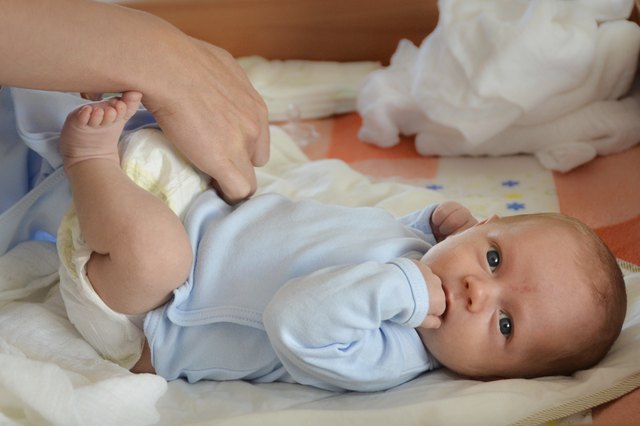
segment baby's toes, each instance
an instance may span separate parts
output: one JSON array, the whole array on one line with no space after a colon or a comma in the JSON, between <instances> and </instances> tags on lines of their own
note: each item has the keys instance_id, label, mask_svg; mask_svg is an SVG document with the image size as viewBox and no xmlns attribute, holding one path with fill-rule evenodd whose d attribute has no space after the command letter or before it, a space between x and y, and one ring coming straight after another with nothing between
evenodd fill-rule
<instances>
[{"instance_id":1,"label":"baby's toes","mask_svg":"<svg viewBox=\"0 0 640 426\"><path fill-rule=\"evenodd\" d=\"M92 127L96 127L100 126L103 120L104 116L104 112L102 108L93 108L91 115L88 122L88 125Z\"/></svg>"},{"instance_id":2,"label":"baby's toes","mask_svg":"<svg viewBox=\"0 0 640 426\"><path fill-rule=\"evenodd\" d=\"M114 107L108 106L104 108L104 114L103 119L101 124L104 125L108 125L114 123L118 117L118 113L116 108Z\"/></svg>"},{"instance_id":3,"label":"baby's toes","mask_svg":"<svg viewBox=\"0 0 640 426\"><path fill-rule=\"evenodd\" d=\"M91 116L93 108L89 105L84 105L75 112L76 113L69 116L74 120L76 125L83 126L87 125Z\"/></svg>"},{"instance_id":4,"label":"baby's toes","mask_svg":"<svg viewBox=\"0 0 640 426\"><path fill-rule=\"evenodd\" d=\"M127 105L122 101L118 99L114 102L113 107L115 110L116 114L116 118L117 120L126 118L127 110Z\"/></svg>"}]
</instances>

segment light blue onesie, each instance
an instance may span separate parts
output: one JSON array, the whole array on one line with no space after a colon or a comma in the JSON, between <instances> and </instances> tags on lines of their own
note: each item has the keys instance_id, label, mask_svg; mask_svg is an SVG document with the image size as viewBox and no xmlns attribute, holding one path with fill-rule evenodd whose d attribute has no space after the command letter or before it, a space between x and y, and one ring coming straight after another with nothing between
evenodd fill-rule
<instances>
[{"instance_id":1,"label":"light blue onesie","mask_svg":"<svg viewBox=\"0 0 640 426\"><path fill-rule=\"evenodd\" d=\"M295 202L276 194L261 195L232 208L209 190L196 199L185 217L185 223L195 255L194 267L186 283L175 291L173 300L146 315L144 330L152 350L152 361L157 373L170 380L183 377L192 382L204 379L296 382L331 390L376 391L396 386L438 366L425 350L415 328L423 321L428 311L429 299L423 275L410 259L419 259L435 242L428 225L434 205L399 220L382 209L342 207L309 200Z\"/></svg>"}]
</instances>

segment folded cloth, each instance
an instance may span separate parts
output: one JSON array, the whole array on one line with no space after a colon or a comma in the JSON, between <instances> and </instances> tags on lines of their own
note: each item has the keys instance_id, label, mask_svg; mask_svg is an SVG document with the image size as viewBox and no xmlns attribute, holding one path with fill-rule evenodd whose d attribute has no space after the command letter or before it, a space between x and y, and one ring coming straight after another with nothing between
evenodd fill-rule
<instances>
[{"instance_id":1,"label":"folded cloth","mask_svg":"<svg viewBox=\"0 0 640 426\"><path fill-rule=\"evenodd\" d=\"M238 58L239 64L243 67L253 85L263 98L268 108L270 121L286 121L289 117L291 104L299 109L301 118L323 118L334 114L354 111L357 94L364 78L372 71L381 68L381 63L366 61L343 63L328 61L286 60L270 60L257 56Z\"/></svg>"},{"instance_id":2,"label":"folded cloth","mask_svg":"<svg viewBox=\"0 0 640 426\"><path fill-rule=\"evenodd\" d=\"M364 120L358 136L363 140L383 147L397 144L399 134L417 134L418 151L424 154L453 155L502 155L516 152L535 153L550 150L554 145L579 143L600 138L599 126L587 126L595 131L592 135L584 135L584 129L574 129L582 138L578 140L567 139L571 131L565 128L562 134L545 134L545 138L529 138L527 143L514 143L502 133L514 126L541 126L600 101L615 102L628 92L634 78L640 44L640 26L626 20L634 1L619 0L591 1L534 0L529 2L505 0L487 0L472 2L457 0L439 0L440 18L437 27L418 48L406 40L401 42L388 68L371 73L359 93L357 107ZM600 154L615 152L609 145L619 144L620 150L640 141L640 133L633 123L625 122L624 137L616 142L609 141L607 153L595 146L588 147L589 155L584 155L584 150L570 162L542 164L556 170L568 170ZM581 122L568 119L561 127ZM535 135L535 127L525 131Z\"/></svg>"}]
</instances>

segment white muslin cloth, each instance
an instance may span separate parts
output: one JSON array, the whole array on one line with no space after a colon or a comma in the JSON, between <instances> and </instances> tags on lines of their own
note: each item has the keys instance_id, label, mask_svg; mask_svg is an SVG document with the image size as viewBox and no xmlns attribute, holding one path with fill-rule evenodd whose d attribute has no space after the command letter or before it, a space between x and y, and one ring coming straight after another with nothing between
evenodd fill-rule
<instances>
[{"instance_id":1,"label":"white muslin cloth","mask_svg":"<svg viewBox=\"0 0 640 426\"><path fill-rule=\"evenodd\" d=\"M98 426L129 425L144 426L157 423L160 417L155 404L167 390L167 382L158 376L146 374L136 375L100 357L77 333L67 319L58 290L58 256L54 243L42 241L27 241L17 245L0 257L0 381L0 425L36 425L75 426L94 425Z\"/></svg>"},{"instance_id":2,"label":"white muslin cloth","mask_svg":"<svg viewBox=\"0 0 640 426\"><path fill-rule=\"evenodd\" d=\"M423 155L500 155L519 153L534 153L546 168L567 171L595 157L621 151L640 141L640 108L637 99L627 96L634 79L640 45L640 26L627 20L633 6L633 0L480 0L472 2L461 0L439 0L440 17L436 29L417 47L407 40L401 41L389 67L371 73L358 93L357 108L364 120L358 136L363 140L384 147L396 144L400 134L416 134L416 149Z\"/></svg>"}]
</instances>

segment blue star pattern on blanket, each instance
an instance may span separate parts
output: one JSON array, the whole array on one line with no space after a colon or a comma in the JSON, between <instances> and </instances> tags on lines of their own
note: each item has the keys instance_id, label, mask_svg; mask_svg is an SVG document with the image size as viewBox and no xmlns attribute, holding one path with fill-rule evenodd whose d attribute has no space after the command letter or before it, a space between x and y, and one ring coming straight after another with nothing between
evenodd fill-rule
<instances>
[{"instance_id":1,"label":"blue star pattern on blanket","mask_svg":"<svg viewBox=\"0 0 640 426\"><path fill-rule=\"evenodd\" d=\"M407 183L419 185L427 191L431 191L448 199L457 201L469 208L474 215L479 218L489 217L493 214L504 215L550 211L559 211L558 199L555 188L554 175L540 165L534 156L507 156L495 158L470 158L444 157L438 159L437 170L429 170L430 177L418 180L408 176Z\"/></svg>"},{"instance_id":2,"label":"blue star pattern on blanket","mask_svg":"<svg viewBox=\"0 0 640 426\"><path fill-rule=\"evenodd\" d=\"M425 186L427 187L425 188L436 191L444 189L444 186L439 184L430 184Z\"/></svg>"},{"instance_id":3,"label":"blue star pattern on blanket","mask_svg":"<svg viewBox=\"0 0 640 426\"><path fill-rule=\"evenodd\" d=\"M507 209L517 211L524 209L526 207L524 203L514 202L512 203L508 203L506 206Z\"/></svg>"},{"instance_id":4,"label":"blue star pattern on blanket","mask_svg":"<svg viewBox=\"0 0 640 426\"><path fill-rule=\"evenodd\" d=\"M503 186L510 187L518 186L520 183L519 181L510 179L508 180L504 181L500 184Z\"/></svg>"}]
</instances>

